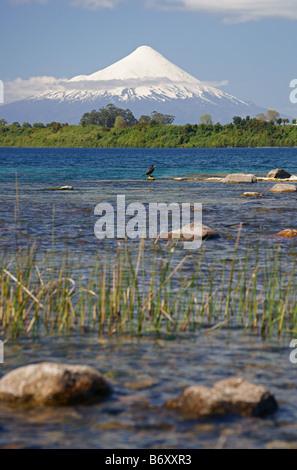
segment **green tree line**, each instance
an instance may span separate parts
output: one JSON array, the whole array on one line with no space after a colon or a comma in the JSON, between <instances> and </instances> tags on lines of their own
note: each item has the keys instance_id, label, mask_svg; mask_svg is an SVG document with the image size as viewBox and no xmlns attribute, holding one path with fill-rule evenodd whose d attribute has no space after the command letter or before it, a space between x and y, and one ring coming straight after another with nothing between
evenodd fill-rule
<instances>
[{"instance_id":1,"label":"green tree line","mask_svg":"<svg viewBox=\"0 0 297 470\"><path fill-rule=\"evenodd\" d=\"M105 148L120 147L153 147L157 148L166 147L170 148L187 147L191 148L200 147L297 147L297 128L295 119L291 123L286 119L280 118L278 112L270 109L266 115L259 115L254 118L234 116L231 123L223 125L219 123L214 124L211 115L205 115L198 118L199 124L186 124L182 126L173 125L174 116L161 114L155 111L149 116L141 116L139 120L135 118L130 110L122 110L111 105L96 111L92 111L83 115L79 125L70 125L66 123L52 122L47 124L39 123L31 124L25 121L22 125L16 121L10 125L4 120L0 120L0 147L101 147Z\"/></svg>"}]
</instances>

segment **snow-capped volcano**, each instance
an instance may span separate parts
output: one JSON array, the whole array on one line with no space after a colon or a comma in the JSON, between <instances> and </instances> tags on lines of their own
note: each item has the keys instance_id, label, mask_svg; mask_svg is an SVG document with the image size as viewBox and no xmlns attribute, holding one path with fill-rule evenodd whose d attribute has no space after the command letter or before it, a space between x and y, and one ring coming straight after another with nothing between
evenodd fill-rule
<instances>
[{"instance_id":1,"label":"snow-capped volcano","mask_svg":"<svg viewBox=\"0 0 297 470\"><path fill-rule=\"evenodd\" d=\"M240 116L253 115L264 110L211 86L205 86L202 82L181 69L149 46L141 46L129 55L110 66L90 75L78 75L69 80L60 81L57 87L35 95L24 100L12 103L1 107L1 116L11 121L49 122L54 120L72 123L78 123L83 113L105 106L110 103L120 107L129 108L138 118L142 114L150 114L154 111L176 115L175 124L197 123L201 115L207 113L211 114L215 122L230 122L235 114Z\"/></svg>"},{"instance_id":2,"label":"snow-capped volcano","mask_svg":"<svg viewBox=\"0 0 297 470\"><path fill-rule=\"evenodd\" d=\"M176 82L180 82L196 84L201 83L197 79L187 73L169 61L159 53L147 45L139 47L132 53L123 59L104 69L94 73L88 76L84 75L77 76L71 79L70 82L78 81L91 80L91 81L128 80L133 79L142 81L148 79L167 79Z\"/></svg>"}]
</instances>

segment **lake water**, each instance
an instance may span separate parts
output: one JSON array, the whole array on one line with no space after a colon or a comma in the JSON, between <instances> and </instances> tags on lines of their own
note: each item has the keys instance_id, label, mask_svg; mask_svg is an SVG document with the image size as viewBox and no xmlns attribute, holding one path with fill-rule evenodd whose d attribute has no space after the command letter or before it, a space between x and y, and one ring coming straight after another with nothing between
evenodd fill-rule
<instances>
[{"instance_id":1,"label":"lake water","mask_svg":"<svg viewBox=\"0 0 297 470\"><path fill-rule=\"evenodd\" d=\"M297 446L296 367L289 362L289 345L294 336L289 332L280 339L273 337L266 340L239 328L225 328L211 334L181 335L173 340L162 338L100 338L95 335L51 336L29 339L9 340L5 347L5 364L0 367L0 374L18 366L42 360L89 364L97 367L113 385L114 393L109 400L93 407L78 407L67 409L18 410L0 406L0 447L19 447L172 448L214 447L223 442L224 447L268 447ZM219 182L193 181L173 181L173 177L196 176L220 176L233 172L244 172L264 176L273 168L282 168L297 175L297 149L1 149L0 154L0 250L14 253L19 243L15 229L21 233L23 246L36 240L41 251L52 247L54 230L55 251L63 251L66 244L74 259L79 257L84 267L91 266L98 252L116 246L113 240L100 242L94 237L94 208L98 202L115 203L117 194L124 194L129 202L199 202L203 204L203 222L221 233L220 240L210 240L202 246L209 265L215 260L229 258L234 249L239 224L243 222L241 250L251 249L256 238L264 239L267 246L280 247L284 262L292 262L295 241L275 240L274 235L284 228L297 228L296 194L268 194L273 182L262 182L252 185L226 185ZM279 412L265 420L233 418L190 420L162 408L164 401L180 393L184 386L194 384L210 385L216 381L236 374L265 385L274 393L280 405ZM155 181L147 182L143 174L151 164L156 165ZM265 198L245 199L240 196L245 190L264 193ZM75 189L70 192L47 191L46 189L70 184ZM15 218L17 173L19 217ZM185 253L181 247L176 253L176 263ZM146 244L148 260L151 241ZM201 256L199 251L192 254L192 259Z\"/></svg>"},{"instance_id":2,"label":"lake water","mask_svg":"<svg viewBox=\"0 0 297 470\"><path fill-rule=\"evenodd\" d=\"M263 230L270 234L275 234L289 224L294 224L296 196L291 194L275 195L266 192L274 183L264 182L253 185L227 185L217 182L173 181L173 177L195 176L221 176L231 172L253 173L259 176L265 176L270 169L280 167L297 174L297 149L9 149L1 148L0 153L0 225L3 229L0 233L0 246L13 246L15 242L15 234L13 230L16 199L16 186L15 181L17 173L21 225L24 239L37 239L46 249L52 240L53 222L54 218L56 245L64 244L66 239L76 252L87 253L87 258L95 249L102 247L94 237L94 225L97 219L94 215L94 207L101 202L108 202L115 205L117 195L125 195L127 204L134 202L148 203L152 202L203 203L203 222L221 233L235 234L229 227L244 223L243 236ZM265 199L247 199L239 197L245 191L265 192ZM156 165L155 182L147 182L143 174L151 164ZM39 191L45 189L68 185L75 187L73 192ZM230 239L226 238L219 246L228 249ZM208 244L209 251L214 247L216 254L217 244Z\"/></svg>"},{"instance_id":3,"label":"lake water","mask_svg":"<svg viewBox=\"0 0 297 470\"><path fill-rule=\"evenodd\" d=\"M242 149L122 149L46 149L0 148L0 174L1 182L13 182L17 171L21 183L28 183L35 187L46 184L50 185L69 184L75 186L78 182L100 180L140 180L142 175L152 163L156 166L155 176L160 180L196 173L204 175L224 174L234 172L252 173L263 176L274 167L279 167L293 173L297 173L297 148Z\"/></svg>"}]
</instances>

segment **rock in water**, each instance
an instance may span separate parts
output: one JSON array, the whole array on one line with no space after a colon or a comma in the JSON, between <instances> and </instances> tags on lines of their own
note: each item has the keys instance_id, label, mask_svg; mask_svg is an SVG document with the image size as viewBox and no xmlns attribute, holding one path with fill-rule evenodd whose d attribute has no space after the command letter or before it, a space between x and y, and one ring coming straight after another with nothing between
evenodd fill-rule
<instances>
[{"instance_id":1,"label":"rock in water","mask_svg":"<svg viewBox=\"0 0 297 470\"><path fill-rule=\"evenodd\" d=\"M73 187L71 186L63 186L56 188L52 188L51 190L67 191L69 191L73 190Z\"/></svg>"},{"instance_id":2,"label":"rock in water","mask_svg":"<svg viewBox=\"0 0 297 470\"><path fill-rule=\"evenodd\" d=\"M162 234L160 238L179 239L185 239L191 241L194 237L195 234L198 237L202 236L202 239L220 238L220 235L213 229L205 225L201 224L190 223L182 227L180 231L172 231L167 234Z\"/></svg>"},{"instance_id":3,"label":"rock in water","mask_svg":"<svg viewBox=\"0 0 297 470\"><path fill-rule=\"evenodd\" d=\"M60 186L62 187L49 188L41 189L44 191L72 191L74 188L71 186Z\"/></svg>"},{"instance_id":4,"label":"rock in water","mask_svg":"<svg viewBox=\"0 0 297 470\"><path fill-rule=\"evenodd\" d=\"M287 238L296 238L297 236L297 230L295 229L287 229L282 231L278 233L277 232L277 236L279 236Z\"/></svg>"},{"instance_id":5,"label":"rock in water","mask_svg":"<svg viewBox=\"0 0 297 470\"><path fill-rule=\"evenodd\" d=\"M285 193L296 192L297 190L295 185L291 184L275 184L269 191L269 192L274 193Z\"/></svg>"},{"instance_id":6,"label":"rock in water","mask_svg":"<svg viewBox=\"0 0 297 470\"><path fill-rule=\"evenodd\" d=\"M232 378L220 381L210 388L202 386L194 386L186 388L180 396L169 401L164 405L168 408L177 410L196 417L211 415L228 415L251 416L263 416L273 413L277 410L277 403L275 399L265 387L256 385L241 378Z\"/></svg>"},{"instance_id":7,"label":"rock in water","mask_svg":"<svg viewBox=\"0 0 297 470\"><path fill-rule=\"evenodd\" d=\"M284 170L280 169L276 169L271 171L267 174L267 178L283 179L287 179L291 177L291 174L289 173Z\"/></svg>"},{"instance_id":8,"label":"rock in water","mask_svg":"<svg viewBox=\"0 0 297 470\"><path fill-rule=\"evenodd\" d=\"M251 174L236 173L234 174L230 174L228 175L223 179L222 180L223 183L235 183L239 184L250 183L257 183L257 179L255 175Z\"/></svg>"},{"instance_id":9,"label":"rock in water","mask_svg":"<svg viewBox=\"0 0 297 470\"><path fill-rule=\"evenodd\" d=\"M256 192L245 192L240 196L243 197L264 197L264 195L260 193Z\"/></svg>"},{"instance_id":10,"label":"rock in water","mask_svg":"<svg viewBox=\"0 0 297 470\"><path fill-rule=\"evenodd\" d=\"M4 401L12 403L20 404L61 406L88 401L97 397L102 397L111 392L109 386L97 369L87 366L58 364L57 363L42 363L30 365L15 369L0 379L0 401Z\"/></svg>"}]
</instances>

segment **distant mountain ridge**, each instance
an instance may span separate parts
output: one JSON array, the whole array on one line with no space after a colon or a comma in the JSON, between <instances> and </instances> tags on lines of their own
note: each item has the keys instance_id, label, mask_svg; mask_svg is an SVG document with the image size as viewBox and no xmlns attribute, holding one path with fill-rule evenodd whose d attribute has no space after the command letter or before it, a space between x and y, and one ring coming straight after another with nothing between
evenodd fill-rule
<instances>
[{"instance_id":1,"label":"distant mountain ridge","mask_svg":"<svg viewBox=\"0 0 297 470\"><path fill-rule=\"evenodd\" d=\"M149 46L141 46L128 56L106 68L90 75L80 75L64 81L60 90L49 90L35 95L24 100L14 102L0 107L1 118L5 118L10 122L16 121L43 122L59 121L77 125L83 113L103 107L110 103L122 108L129 108L138 119L141 114L150 114L154 111L175 115L175 124L198 123L201 115L207 113L212 115L214 122L226 123L231 121L234 115L245 117L247 115L253 116L265 110L247 101L242 100L211 86L206 86L200 81L171 62Z\"/></svg>"}]
</instances>

